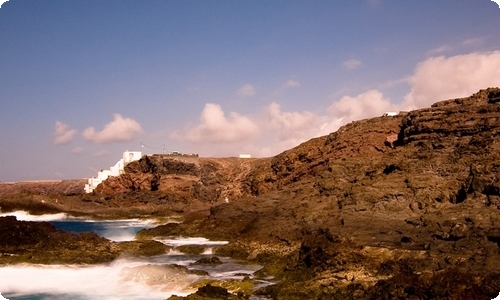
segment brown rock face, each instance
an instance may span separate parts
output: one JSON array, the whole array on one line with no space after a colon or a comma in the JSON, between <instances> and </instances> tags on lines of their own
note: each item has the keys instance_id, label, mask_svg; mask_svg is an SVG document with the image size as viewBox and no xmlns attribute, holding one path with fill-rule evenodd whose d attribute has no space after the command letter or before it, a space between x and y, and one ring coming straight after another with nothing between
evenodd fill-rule
<instances>
[{"instance_id":1,"label":"brown rock face","mask_svg":"<svg viewBox=\"0 0 500 300\"><path fill-rule=\"evenodd\" d=\"M399 140L406 144L417 141L424 141L434 148L438 148L462 146L472 143L476 140L485 140L486 144L491 144L499 132L500 124L500 106L496 105L498 102L498 89L490 88L479 92L467 98L454 99L436 103L430 108L413 111L407 115L403 121L400 133ZM448 143L459 143L459 145L444 145L439 142L444 139ZM449 138L454 136L454 140Z\"/></svg>"},{"instance_id":2,"label":"brown rock face","mask_svg":"<svg viewBox=\"0 0 500 300\"><path fill-rule=\"evenodd\" d=\"M500 89L488 88L469 97L438 102L431 107L389 117L380 117L353 122L326 136L313 139L271 158L256 159L177 157L149 156L128 166L124 175L106 180L93 196L84 196L102 206L126 207L131 203L148 207L158 207L166 202L178 211L188 211L184 223L162 226L140 232L139 237L146 239L160 235L194 235L231 241L216 253L254 259L265 265L262 276L274 276L280 283L258 291L274 299L492 299L500 293ZM205 203L206 213L189 211L194 202Z\"/></svg>"},{"instance_id":3,"label":"brown rock face","mask_svg":"<svg viewBox=\"0 0 500 300\"><path fill-rule=\"evenodd\" d=\"M249 193L245 178L250 172L262 160L256 159L222 158L200 158L188 155L153 155L144 157L140 160L129 164L125 168L126 173L116 177L111 177L98 186L94 193L107 195L137 191L157 191L165 197L179 201L187 201L191 199L195 199L209 203L217 201L222 201L227 197L233 199Z\"/></svg>"},{"instance_id":4,"label":"brown rock face","mask_svg":"<svg viewBox=\"0 0 500 300\"><path fill-rule=\"evenodd\" d=\"M336 299L347 298L368 299L489 299L499 295L500 243L500 138L500 88L489 88L466 98L449 100L437 103L431 107L391 117L381 117L354 122L325 137L313 139L255 166L244 179L250 197L212 208L208 217L196 230L214 238L227 238L232 241L223 251L258 259L271 265L286 256L284 271L277 275L283 282L260 292L278 299ZM267 269L268 274L276 274L276 265ZM388 136L399 138L388 144ZM193 231L189 224L181 224L189 231Z\"/></svg>"}]
</instances>

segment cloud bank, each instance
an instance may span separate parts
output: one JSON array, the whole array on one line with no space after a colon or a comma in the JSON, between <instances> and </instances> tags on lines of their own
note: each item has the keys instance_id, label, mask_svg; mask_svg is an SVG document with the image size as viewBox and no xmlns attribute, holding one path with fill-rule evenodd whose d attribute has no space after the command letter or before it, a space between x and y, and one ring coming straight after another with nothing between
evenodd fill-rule
<instances>
[{"instance_id":1,"label":"cloud bank","mask_svg":"<svg viewBox=\"0 0 500 300\"><path fill-rule=\"evenodd\" d=\"M474 53L449 57L442 56L430 58L417 65L413 75L410 79L411 90L406 96L404 100L405 107L414 108L419 108L426 107L438 101L443 100L468 96L481 89L500 85L500 51L494 51L496 52Z\"/></svg>"},{"instance_id":2,"label":"cloud bank","mask_svg":"<svg viewBox=\"0 0 500 300\"><path fill-rule=\"evenodd\" d=\"M92 142L101 144L105 143L124 142L128 142L133 140L140 136L143 132L142 126L136 121L130 118L125 118L118 114L114 114L114 120L111 122L105 125L104 129L100 131L96 131L94 127L90 127L84 130L82 134L85 140Z\"/></svg>"},{"instance_id":3,"label":"cloud bank","mask_svg":"<svg viewBox=\"0 0 500 300\"><path fill-rule=\"evenodd\" d=\"M53 142L57 145L61 145L70 143L77 132L77 130L73 129L72 129L66 124L56 120L54 136Z\"/></svg>"},{"instance_id":4,"label":"cloud bank","mask_svg":"<svg viewBox=\"0 0 500 300\"><path fill-rule=\"evenodd\" d=\"M293 139L301 139L305 136L310 135L315 128L321 127L322 119L323 118L311 112L306 111L300 112L282 112L280 104L273 102L266 108L265 113L267 117L267 129L275 132L281 141Z\"/></svg>"},{"instance_id":5,"label":"cloud bank","mask_svg":"<svg viewBox=\"0 0 500 300\"><path fill-rule=\"evenodd\" d=\"M343 123L349 122L355 120L382 115L384 112L396 110L399 108L395 105L391 104L390 100L385 98L381 92L377 90L370 90L353 97L349 96L344 96L339 100L332 103L327 110L334 119L345 120Z\"/></svg>"},{"instance_id":6,"label":"cloud bank","mask_svg":"<svg viewBox=\"0 0 500 300\"><path fill-rule=\"evenodd\" d=\"M207 103L202 112L198 123L181 132L174 133L171 138L196 144L209 143L213 152L222 155L242 150L257 156L270 156L295 146L309 139L327 134L352 121L379 116L388 111L404 111L412 109L427 107L436 102L452 98L466 97L482 89L500 84L500 51L450 56L440 56L428 58L417 65L411 75L395 81L410 84L409 92L402 99L390 100L380 89L372 89L353 95L345 95L333 100L322 112L315 113L308 111L284 111L279 103L275 101L265 107L259 114L247 116L232 112L227 117L219 104ZM300 87L300 83L290 80L284 86ZM219 147L216 143L223 143L223 147Z\"/></svg>"},{"instance_id":7,"label":"cloud bank","mask_svg":"<svg viewBox=\"0 0 500 300\"><path fill-rule=\"evenodd\" d=\"M226 117L220 105L211 103L206 103L200 117L200 123L192 128L184 132L175 132L171 137L178 140L185 140L194 143L226 143L239 142L253 137L257 135L259 130L257 125L249 118L238 114L239 113L231 112L228 117Z\"/></svg>"}]
</instances>

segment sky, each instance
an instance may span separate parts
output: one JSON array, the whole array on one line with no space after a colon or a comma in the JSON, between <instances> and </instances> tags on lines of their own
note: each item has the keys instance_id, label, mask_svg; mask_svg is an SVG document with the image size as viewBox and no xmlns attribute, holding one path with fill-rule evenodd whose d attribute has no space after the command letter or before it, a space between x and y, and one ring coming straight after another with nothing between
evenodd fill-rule
<instances>
[{"instance_id":1,"label":"sky","mask_svg":"<svg viewBox=\"0 0 500 300\"><path fill-rule=\"evenodd\" d=\"M254 157L270 157L315 137L326 135L351 121L378 116L386 112L425 108L438 101L470 95L482 89L500 85L500 5L492 0L402 0L254 0L144 0L0 0L0 181L88 178L115 164L126 149L150 154L171 152L196 153L203 157L225 157L248 153Z\"/></svg>"}]
</instances>

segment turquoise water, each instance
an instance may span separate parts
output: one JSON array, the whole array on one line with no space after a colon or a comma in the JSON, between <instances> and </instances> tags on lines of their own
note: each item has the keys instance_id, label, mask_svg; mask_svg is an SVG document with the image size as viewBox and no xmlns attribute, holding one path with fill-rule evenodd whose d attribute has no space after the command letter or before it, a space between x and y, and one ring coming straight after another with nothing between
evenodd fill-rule
<instances>
[{"instance_id":1,"label":"turquoise water","mask_svg":"<svg viewBox=\"0 0 500 300\"><path fill-rule=\"evenodd\" d=\"M85 220L87 221L77 220L56 220L54 221L50 221L57 229L69 232L78 233L89 232L93 232L108 239L116 241L123 241L132 240L137 232L141 229L151 227L151 224L128 220L110 221L93 221Z\"/></svg>"}]
</instances>

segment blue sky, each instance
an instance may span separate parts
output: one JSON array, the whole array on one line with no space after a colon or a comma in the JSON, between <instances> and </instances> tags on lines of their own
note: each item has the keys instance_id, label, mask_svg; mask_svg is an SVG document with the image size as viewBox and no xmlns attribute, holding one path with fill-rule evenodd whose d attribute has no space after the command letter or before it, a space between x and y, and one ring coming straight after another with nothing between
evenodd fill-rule
<instances>
[{"instance_id":1,"label":"blue sky","mask_svg":"<svg viewBox=\"0 0 500 300\"><path fill-rule=\"evenodd\" d=\"M380 115L384 112L426 107L439 100L467 96L483 88L500 85L500 9L498 4L489 0L399 1L394 0L314 1L165 0L161 1L98 0L11 0L1 4L0 12L0 181L79 178L95 176L97 171L114 165L124 150L143 150L148 154L175 151L218 157L237 156L243 153L258 157L272 156L316 136L324 135L351 121Z\"/></svg>"}]
</instances>

